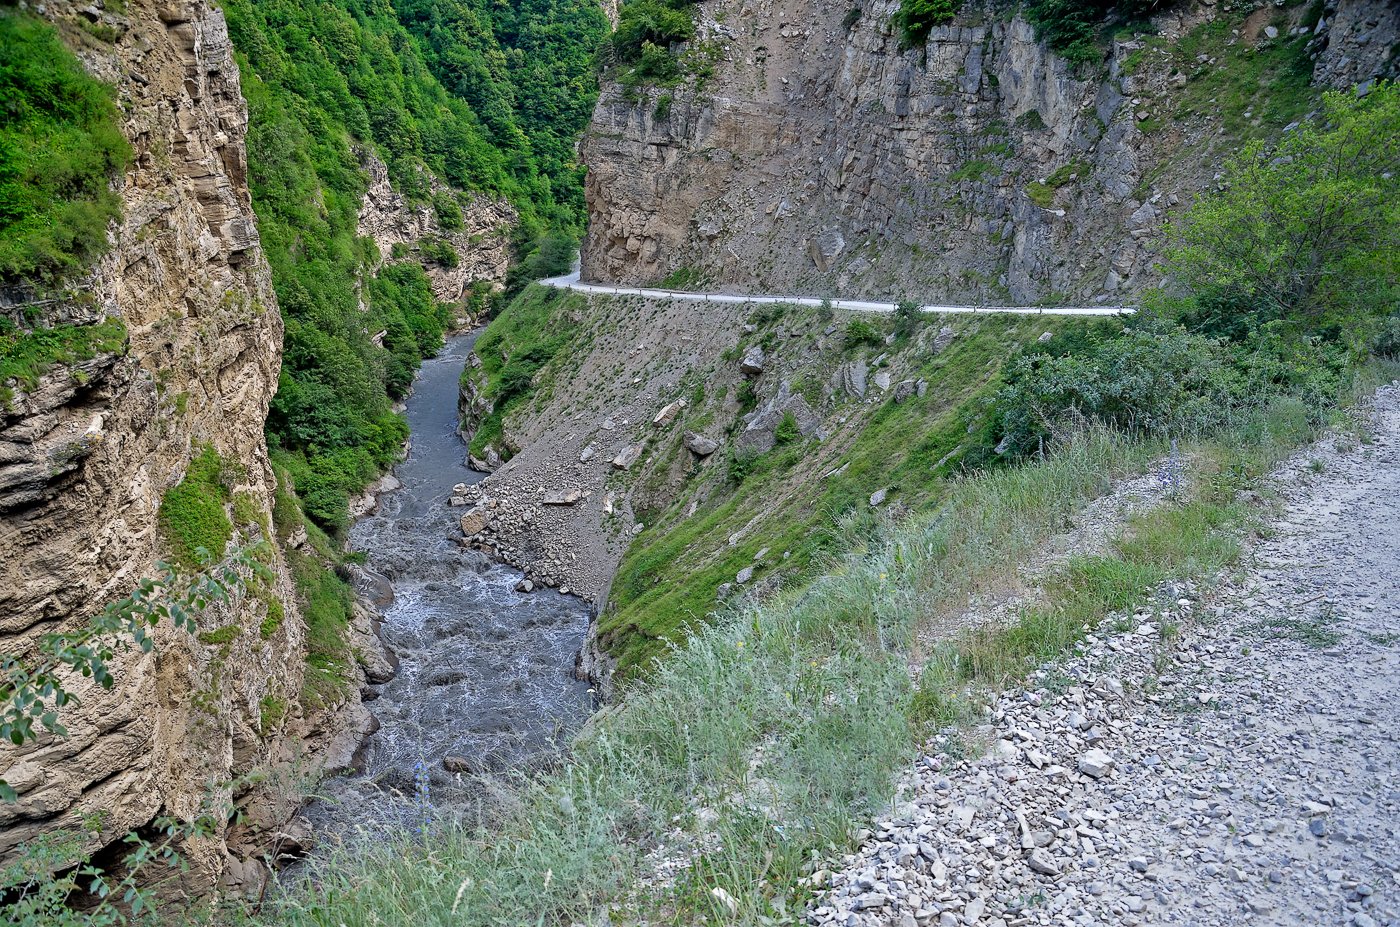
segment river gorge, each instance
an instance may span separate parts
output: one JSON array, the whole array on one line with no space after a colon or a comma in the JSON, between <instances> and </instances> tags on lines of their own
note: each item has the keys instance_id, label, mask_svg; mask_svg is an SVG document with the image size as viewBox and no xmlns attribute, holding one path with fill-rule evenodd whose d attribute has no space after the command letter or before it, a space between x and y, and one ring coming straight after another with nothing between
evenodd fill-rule
<instances>
[{"instance_id":1,"label":"river gorge","mask_svg":"<svg viewBox=\"0 0 1400 927\"><path fill-rule=\"evenodd\" d=\"M466 451L457 429L457 383L477 333L451 336L440 353L424 363L405 409L413 437L407 458L394 471L402 486L381 496L376 510L359 521L350 532L350 547L365 554L364 587L375 587L382 618L380 636L398 670L392 679L365 692L377 728L357 753L357 777L338 781L329 791L332 803L354 804L352 814L363 821L363 802L392 789L420 800L425 790L435 803L467 797L475 774L516 768L550 750L577 727L591 710L588 684L572 678L573 661L586 636L590 607L580 599L544 588L525 594L514 590L522 574L460 544L459 509L448 506L454 485L483 479L463 463Z\"/></svg>"}]
</instances>

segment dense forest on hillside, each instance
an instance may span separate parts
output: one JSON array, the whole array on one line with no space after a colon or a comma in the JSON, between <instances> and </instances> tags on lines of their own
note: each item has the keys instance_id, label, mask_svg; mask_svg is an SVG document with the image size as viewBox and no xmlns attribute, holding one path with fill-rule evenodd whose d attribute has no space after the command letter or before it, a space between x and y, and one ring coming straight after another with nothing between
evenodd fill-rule
<instances>
[{"instance_id":1,"label":"dense forest on hillside","mask_svg":"<svg viewBox=\"0 0 1400 927\"><path fill-rule=\"evenodd\" d=\"M286 326L284 368L267 429L312 518L333 531L347 523L346 499L392 461L407 429L390 405L407 390L420 357L435 350L448 318L417 265L394 265L372 286L364 285L378 256L356 236L356 216L367 186L359 149L371 149L386 162L393 185L411 200L427 201L429 170L457 189L502 195L520 211L517 245L523 258L550 235L574 235L582 224L581 170L572 163L573 139L586 123L594 95L591 54L608 27L599 9L587 0L523 0L511 5L362 2L358 0L231 0L225 6L250 107L249 154L253 201ZM452 213L455 204L434 202L441 212ZM382 347L371 336L386 330Z\"/></svg>"}]
</instances>

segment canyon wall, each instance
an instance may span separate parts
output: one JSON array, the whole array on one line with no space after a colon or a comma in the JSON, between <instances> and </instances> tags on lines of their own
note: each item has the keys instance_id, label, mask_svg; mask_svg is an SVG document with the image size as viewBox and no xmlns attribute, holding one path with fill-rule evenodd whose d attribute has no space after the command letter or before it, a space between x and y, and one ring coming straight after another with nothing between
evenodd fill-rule
<instances>
[{"instance_id":1,"label":"canyon wall","mask_svg":"<svg viewBox=\"0 0 1400 927\"><path fill-rule=\"evenodd\" d=\"M0 414L0 636L5 653L26 654L39 634L76 628L106 604L125 595L172 550L159 519L163 496L185 478L193 460L211 449L219 456L236 543L252 544L271 535L274 479L262 430L280 367L282 325L254 222L246 179L246 108L222 12L208 0L130 0L121 7L60 2L42 8L91 72L115 87L134 160L119 185L125 213L84 297L44 312L71 322L121 319L130 337L125 349L50 370L33 389L19 388ZM0 773L21 795L17 805L0 805L0 856L45 831L91 823L84 848L99 854L164 813L192 821L204 807L220 809L212 836L190 840L185 849L192 869L173 890L203 895L220 883L256 890L268 828L285 819L300 798L286 776L315 772L317 745L345 757L365 716L357 701L304 717L297 708L305 665L304 630L285 563L274 543L266 555L272 578L200 616L201 637L162 625L152 653L118 652L111 691L79 684L80 705L61 712L70 735L0 752ZM229 805L240 807L244 821L230 826Z\"/></svg>"},{"instance_id":2,"label":"canyon wall","mask_svg":"<svg viewBox=\"0 0 1400 927\"><path fill-rule=\"evenodd\" d=\"M1177 3L1156 19L1156 33L1119 33L1103 66L1073 67L1037 41L1032 26L1009 11L970 0L951 24L934 28L923 46L904 50L891 19L899 3L877 0L858 8L793 0L707 0L696 7L697 34L680 58L690 75L675 87L632 87L606 80L584 146L590 221L582 262L583 279L635 283L667 280L675 286L827 296L881 296L969 302L1118 301L1162 278L1154 257L1162 224L1212 182L1221 160L1245 138L1279 132L1313 103L1292 89L1300 67L1339 87L1395 71L1396 7L1372 0L1328 4L1321 22L1309 23L1301 6L1284 12L1265 4L1250 15L1203 3Z\"/></svg>"},{"instance_id":3,"label":"canyon wall","mask_svg":"<svg viewBox=\"0 0 1400 927\"><path fill-rule=\"evenodd\" d=\"M410 254L425 241L442 240L457 256L451 266L419 254L437 300L455 304L467 299L474 283L485 281L498 288L503 284L512 258L511 231L519 218L514 208L505 200L472 193L465 203L460 201L461 227L445 227L431 203L413 204L391 186L387 166L371 152L361 152L361 162L370 183L359 212L357 234L374 241L382 260L390 259L398 248ZM430 194L456 199L456 194L436 176L427 177Z\"/></svg>"}]
</instances>

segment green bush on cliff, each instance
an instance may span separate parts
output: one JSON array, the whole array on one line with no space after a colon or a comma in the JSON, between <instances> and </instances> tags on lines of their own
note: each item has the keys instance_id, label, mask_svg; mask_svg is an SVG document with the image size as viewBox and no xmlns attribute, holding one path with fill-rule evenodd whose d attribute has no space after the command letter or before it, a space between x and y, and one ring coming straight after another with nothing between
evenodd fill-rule
<instances>
[{"instance_id":1,"label":"green bush on cliff","mask_svg":"<svg viewBox=\"0 0 1400 927\"><path fill-rule=\"evenodd\" d=\"M623 6L612 40L613 49L620 60L634 64L643 61L648 45L664 53L671 45L690 40L694 34L694 24L689 3L658 0L633 0Z\"/></svg>"},{"instance_id":2,"label":"green bush on cliff","mask_svg":"<svg viewBox=\"0 0 1400 927\"><path fill-rule=\"evenodd\" d=\"M51 26L17 10L0 8L0 165L0 285L23 283L51 284L83 270L108 247L107 224L120 216L120 199L109 186L130 160L130 149L120 130L119 115L111 89L88 75Z\"/></svg>"},{"instance_id":3,"label":"green bush on cliff","mask_svg":"<svg viewBox=\"0 0 1400 927\"><path fill-rule=\"evenodd\" d=\"M1169 0L1026 0L1022 6L1024 14L1036 30L1037 37L1073 64L1086 64L1101 61L1104 53L1098 42L1099 32L1109 21L1127 23L1141 20L1166 4Z\"/></svg>"},{"instance_id":4,"label":"green bush on cliff","mask_svg":"<svg viewBox=\"0 0 1400 927\"><path fill-rule=\"evenodd\" d=\"M902 46L909 48L922 46L933 28L950 22L961 8L963 0L903 0L894 17L894 24L900 29Z\"/></svg>"},{"instance_id":5,"label":"green bush on cliff","mask_svg":"<svg viewBox=\"0 0 1400 927\"><path fill-rule=\"evenodd\" d=\"M203 567L205 558L219 559L232 537L233 526L225 507L231 496L223 461L213 448L205 445L191 461L180 483L164 492L159 510L158 519L162 533L170 548L172 561L181 567L192 569Z\"/></svg>"},{"instance_id":6,"label":"green bush on cliff","mask_svg":"<svg viewBox=\"0 0 1400 927\"><path fill-rule=\"evenodd\" d=\"M126 328L120 319L110 319L91 325L62 325L28 331L12 327L6 319L0 319L0 407L11 403L13 390L8 384L13 380L21 389L33 387L43 373L55 364L82 362L103 353L123 351L126 345Z\"/></svg>"}]
</instances>

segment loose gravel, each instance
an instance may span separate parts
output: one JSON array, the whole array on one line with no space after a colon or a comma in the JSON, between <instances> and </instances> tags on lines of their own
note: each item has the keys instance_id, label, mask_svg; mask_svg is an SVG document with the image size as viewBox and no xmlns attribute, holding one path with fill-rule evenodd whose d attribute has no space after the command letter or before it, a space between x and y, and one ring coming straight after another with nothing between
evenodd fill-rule
<instances>
[{"instance_id":1,"label":"loose gravel","mask_svg":"<svg viewBox=\"0 0 1400 927\"><path fill-rule=\"evenodd\" d=\"M1039 671L1024 688L1007 691L996 701L976 757L958 758L957 741L935 738L906 779L893 809L835 875L817 874L825 886L807 917L815 925L926 927L1056 925L1400 925L1400 466L1400 383L1377 392L1369 444L1342 435L1319 443L1278 470L1272 482L1283 508L1237 578L1207 592L1187 584L1170 585L1134 614L1107 622L1070 659Z\"/></svg>"}]
</instances>

